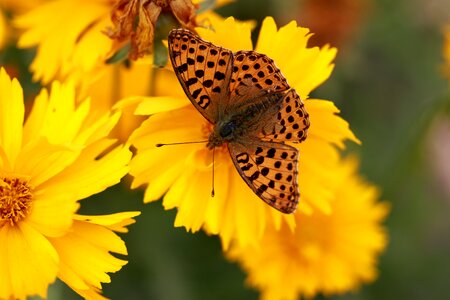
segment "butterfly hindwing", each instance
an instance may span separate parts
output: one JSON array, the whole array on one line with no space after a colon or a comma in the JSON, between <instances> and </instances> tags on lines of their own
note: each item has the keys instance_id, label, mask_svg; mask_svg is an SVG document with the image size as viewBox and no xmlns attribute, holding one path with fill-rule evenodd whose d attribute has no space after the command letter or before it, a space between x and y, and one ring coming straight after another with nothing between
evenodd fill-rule
<instances>
[{"instance_id":1,"label":"butterfly hindwing","mask_svg":"<svg viewBox=\"0 0 450 300\"><path fill-rule=\"evenodd\" d=\"M294 89L290 89L283 97L280 108L275 117L265 122L266 124L259 136L262 140L280 142L286 142L299 143L305 140L307 136L307 131L310 125L309 116L299 96Z\"/></svg>"},{"instance_id":2,"label":"butterfly hindwing","mask_svg":"<svg viewBox=\"0 0 450 300\"><path fill-rule=\"evenodd\" d=\"M298 171L298 150L291 146L279 143L265 142L260 142L244 144L236 142L227 144L233 162L238 172L250 188L265 202L276 209L284 213L293 213L297 206L299 199L298 185L297 181Z\"/></svg>"},{"instance_id":3,"label":"butterfly hindwing","mask_svg":"<svg viewBox=\"0 0 450 300\"><path fill-rule=\"evenodd\" d=\"M214 45L201 39L196 35L189 31L184 29L175 29L170 32L168 40L169 54L175 72L186 94L194 105L203 115L207 119L213 124L217 119L218 106L225 101L221 100L228 98L229 91L228 89L232 71L233 56L230 50L220 47Z\"/></svg>"}]
</instances>

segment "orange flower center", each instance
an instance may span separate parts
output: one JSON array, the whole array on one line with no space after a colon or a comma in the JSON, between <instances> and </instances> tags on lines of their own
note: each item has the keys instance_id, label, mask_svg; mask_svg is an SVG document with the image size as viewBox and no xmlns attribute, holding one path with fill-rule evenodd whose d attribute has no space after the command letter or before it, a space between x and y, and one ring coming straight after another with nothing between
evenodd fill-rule
<instances>
[{"instance_id":1,"label":"orange flower center","mask_svg":"<svg viewBox=\"0 0 450 300\"><path fill-rule=\"evenodd\" d=\"M8 224L12 226L26 217L29 213L31 209L32 197L32 190L27 181L17 178L8 178L0 177L0 228Z\"/></svg>"}]
</instances>

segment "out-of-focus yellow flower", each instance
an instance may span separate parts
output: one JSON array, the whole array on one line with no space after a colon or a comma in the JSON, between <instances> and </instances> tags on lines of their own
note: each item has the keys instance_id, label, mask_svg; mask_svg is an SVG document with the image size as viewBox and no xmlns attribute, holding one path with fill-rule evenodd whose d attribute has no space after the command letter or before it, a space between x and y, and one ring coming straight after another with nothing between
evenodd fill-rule
<instances>
[{"instance_id":1,"label":"out-of-focus yellow flower","mask_svg":"<svg viewBox=\"0 0 450 300\"><path fill-rule=\"evenodd\" d=\"M194 232L202 228L212 234L219 234L226 248L233 239L243 245L256 243L264 232L267 223L274 223L278 229L284 218L292 228L296 226L293 215L284 215L264 204L247 186L237 172L227 152L216 151L215 164L215 197L211 198L212 153L202 144L193 144L155 148L156 143L199 141L207 139L208 133L208 123L193 106L185 96L174 75L167 74L163 84L168 97L158 97L145 99L137 110L138 114L151 115L131 137L131 142L137 149L137 154L132 161L130 173L134 176L133 188L147 183L144 202L154 201L164 196L163 204L166 209L178 208L175 226L183 226ZM330 167L336 164L339 158L335 145L342 147L346 139L357 141L345 121L336 115L338 111L332 102L321 100L305 100L305 106L310 115L311 125L308 139L300 145L299 184L302 196L299 209L306 213L312 213L314 207L326 213L331 213L330 201L335 180L336 174L329 171ZM271 57L286 77L290 85L305 99L312 90L329 77L333 67L331 63L335 56L337 50L328 48L307 48L307 41L310 34L307 29L299 27L293 21L278 30L272 18L268 18L264 21L257 43L256 50ZM241 49L252 49L249 24L236 23L232 17L223 22L215 24L214 31L196 28L203 38L235 51Z\"/></svg>"},{"instance_id":2,"label":"out-of-focus yellow flower","mask_svg":"<svg viewBox=\"0 0 450 300\"><path fill-rule=\"evenodd\" d=\"M91 96L93 100L92 109L98 114L103 114L111 109L115 105L117 101L126 97L133 97L147 95L153 95L154 91L152 89L155 84L154 80L156 69L147 61L142 60L130 63L130 67L123 64L113 64L101 70L96 78L94 78L89 82L82 84L81 94ZM122 109L122 115L117 125L111 134L122 141L126 141L129 137L132 131L138 127L144 118L141 116L135 116L133 106L127 107Z\"/></svg>"},{"instance_id":3,"label":"out-of-focus yellow flower","mask_svg":"<svg viewBox=\"0 0 450 300\"><path fill-rule=\"evenodd\" d=\"M27 10L31 9L37 6L48 0L1 0L1 4L2 8L9 11L18 12L23 12Z\"/></svg>"},{"instance_id":4,"label":"out-of-focus yellow flower","mask_svg":"<svg viewBox=\"0 0 450 300\"><path fill-rule=\"evenodd\" d=\"M33 80L47 83L54 78L65 79L69 74L77 80L91 71L102 66L111 54L113 42L103 32L111 23L109 16L112 3L108 0L57 0L47 2L36 7L27 13L16 18L15 23L17 27L26 30L19 39L18 46L24 48L38 46L36 55L30 67L33 74Z\"/></svg>"},{"instance_id":5,"label":"out-of-focus yellow flower","mask_svg":"<svg viewBox=\"0 0 450 300\"><path fill-rule=\"evenodd\" d=\"M0 50L3 49L8 37L8 28L6 20L2 10L0 6Z\"/></svg>"},{"instance_id":6,"label":"out-of-focus yellow flower","mask_svg":"<svg viewBox=\"0 0 450 300\"><path fill-rule=\"evenodd\" d=\"M378 202L379 193L376 187L364 181L356 173L357 160L353 158L340 163L333 171L339 174L339 182L334 193L335 198L331 202L333 213L327 215L317 209L312 215L296 214L297 226L294 232L284 224L279 231L272 226L266 231L257 247L240 247L234 244L227 255L231 260L238 261L248 273L247 283L261 291L263 299L275 300L280 299L286 300L304 298L311 298L320 293L327 295L342 293L356 289L361 283L373 281L377 275L376 265L378 256L385 248L387 241L387 235L381 224L389 210L387 203Z\"/></svg>"},{"instance_id":7,"label":"out-of-focus yellow flower","mask_svg":"<svg viewBox=\"0 0 450 300\"><path fill-rule=\"evenodd\" d=\"M450 25L447 27L446 28L444 33L445 37L443 53L445 60L446 65L444 67L444 71L446 76L450 78Z\"/></svg>"},{"instance_id":8,"label":"out-of-focus yellow flower","mask_svg":"<svg viewBox=\"0 0 450 300\"><path fill-rule=\"evenodd\" d=\"M82 295L97 295L101 290L101 283L111 281L107 273L119 271L126 261L115 258L109 252L127 254L125 244L113 231L124 232L126 225L133 223L132 218L139 212L130 212L100 216L84 216L76 214L80 200L100 192L117 183L128 171L131 154L127 147L114 146L115 140L106 138L118 120L120 113L104 114L96 119L90 118L90 99L75 105L75 89L71 84L64 85L54 82L50 94L44 89L36 98L32 109L24 124L24 107L22 89L17 80L11 80L2 68L0 74L0 279L0 299L24 299L31 294L46 297L47 286L58 277Z\"/></svg>"}]
</instances>

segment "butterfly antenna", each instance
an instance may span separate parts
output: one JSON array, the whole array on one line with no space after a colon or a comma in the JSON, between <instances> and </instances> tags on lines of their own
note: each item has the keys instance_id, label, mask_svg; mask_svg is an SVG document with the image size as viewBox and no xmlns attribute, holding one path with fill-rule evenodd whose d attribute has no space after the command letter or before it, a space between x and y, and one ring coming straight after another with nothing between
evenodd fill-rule
<instances>
[{"instance_id":1,"label":"butterfly antenna","mask_svg":"<svg viewBox=\"0 0 450 300\"><path fill-rule=\"evenodd\" d=\"M213 148L212 163L213 161L212 166L212 186L211 197L214 197L215 193L214 188L214 174L215 158L214 160L215 152L215 147Z\"/></svg>"},{"instance_id":2,"label":"butterfly antenna","mask_svg":"<svg viewBox=\"0 0 450 300\"><path fill-rule=\"evenodd\" d=\"M205 143L209 141L207 140L203 141L200 141L186 142L167 143L159 143L154 146L159 147L170 145L175 145L190 144L201 143Z\"/></svg>"}]
</instances>

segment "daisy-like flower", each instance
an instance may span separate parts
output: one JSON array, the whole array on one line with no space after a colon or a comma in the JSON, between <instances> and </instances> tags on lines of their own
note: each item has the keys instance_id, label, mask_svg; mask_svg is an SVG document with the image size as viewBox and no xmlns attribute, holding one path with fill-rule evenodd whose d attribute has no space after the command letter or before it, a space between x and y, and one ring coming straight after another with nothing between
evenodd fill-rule
<instances>
[{"instance_id":1,"label":"daisy-like flower","mask_svg":"<svg viewBox=\"0 0 450 300\"><path fill-rule=\"evenodd\" d=\"M114 146L115 140L106 138L118 120L120 113L108 114L95 118L91 118L89 98L75 106L75 94L73 85L54 83L49 94L45 88L36 98L31 112L24 123L24 107L22 89L17 80L11 80L2 68L0 74L0 276L0 299L24 299L31 294L46 297L47 287L58 277L82 296L100 297L101 283L111 281L107 273L119 271L126 261L113 257L110 252L127 255L125 244L114 232L126 232L125 226L134 223L133 217L139 212L128 212L99 216L85 216L76 214L80 200L100 192L117 183L128 171L131 154L127 147Z\"/></svg>"},{"instance_id":2,"label":"daisy-like flower","mask_svg":"<svg viewBox=\"0 0 450 300\"><path fill-rule=\"evenodd\" d=\"M286 220L291 228L295 227L295 218L291 215L284 215L265 204L248 188L235 169L228 152L216 151L215 162L215 196L211 199L212 154L204 144L189 144L156 148L155 144L162 143L197 141L207 140L211 127L208 123L187 99L173 74L166 74L164 85L169 97L149 98L144 100L137 110L136 114L151 115L131 137L131 142L137 149L137 154L132 161L130 173L134 176L133 188L147 183L144 202L154 201L163 197L163 204L166 209L178 208L174 226L183 226L194 232L202 228L212 234L219 234L225 248L233 239L243 245L256 243L264 232L267 223L274 223L277 228L281 227L282 219ZM310 116L311 126L306 141L300 145L299 184L302 196L299 210L310 214L315 208L327 214L331 212L330 201L337 174L328 170L338 161L339 156L335 146L342 147L346 139L357 141L349 129L347 123L337 115L338 111L331 101L309 99L304 102ZM255 50L272 58L285 76L289 84L305 99L312 90L328 78L333 68L332 61L337 53L333 48L307 48L307 42L310 34L307 29L299 27L293 21L278 30L272 18L266 18L262 26ZM214 31L200 28L196 28L202 37L216 44L236 51L253 49L250 36L250 28L248 24L237 23L232 17L223 22L215 24Z\"/></svg>"},{"instance_id":3,"label":"daisy-like flower","mask_svg":"<svg viewBox=\"0 0 450 300\"><path fill-rule=\"evenodd\" d=\"M228 253L230 259L239 262L248 275L247 283L261 291L261 299L275 300L280 299L286 300L304 298L312 298L319 293L327 295L343 293L358 288L359 284L373 281L377 275L376 265L378 256L385 248L387 241L387 235L381 223L389 211L388 203L378 202L379 193L377 188L363 180L356 173L357 159L347 159L333 170L339 174L339 183L334 192L334 199L330 202L334 213L326 214L319 210L310 215L300 213L295 216L298 224L294 232L284 224L280 231L270 226L261 239L258 247L233 245Z\"/></svg>"}]
</instances>

